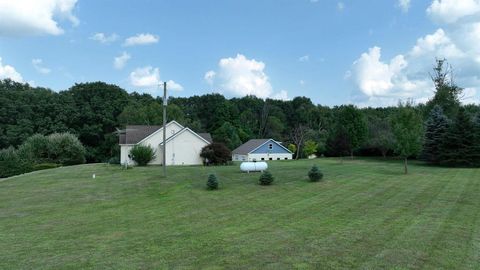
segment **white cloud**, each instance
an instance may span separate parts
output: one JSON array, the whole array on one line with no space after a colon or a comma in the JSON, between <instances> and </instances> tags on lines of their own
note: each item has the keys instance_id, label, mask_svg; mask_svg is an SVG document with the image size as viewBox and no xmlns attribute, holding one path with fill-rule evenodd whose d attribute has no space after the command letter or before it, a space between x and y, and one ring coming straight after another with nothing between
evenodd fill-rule
<instances>
[{"instance_id":1,"label":"white cloud","mask_svg":"<svg viewBox=\"0 0 480 270\"><path fill-rule=\"evenodd\" d=\"M131 72L129 78L130 84L136 87L142 88L146 90L152 94L157 95L159 87L164 82L160 78L160 72L158 68L154 68L150 66L146 66L148 67L138 68ZM179 84L172 80L167 80L167 89L176 91L180 91L184 88Z\"/></svg>"},{"instance_id":2,"label":"white cloud","mask_svg":"<svg viewBox=\"0 0 480 270\"><path fill-rule=\"evenodd\" d=\"M300 80L299 83L302 87L303 86L307 83L303 80Z\"/></svg>"},{"instance_id":3,"label":"white cloud","mask_svg":"<svg viewBox=\"0 0 480 270\"><path fill-rule=\"evenodd\" d=\"M143 34L138 34L135 36L130 37L125 40L124 45L124 46L128 46L145 45L156 43L159 41L159 37L148 33L141 33Z\"/></svg>"},{"instance_id":4,"label":"white cloud","mask_svg":"<svg viewBox=\"0 0 480 270\"><path fill-rule=\"evenodd\" d=\"M480 103L480 98L477 96L478 94L477 88L473 87L468 87L470 88L465 88L463 91L463 95L462 102L465 104L476 104Z\"/></svg>"},{"instance_id":5,"label":"white cloud","mask_svg":"<svg viewBox=\"0 0 480 270\"><path fill-rule=\"evenodd\" d=\"M381 49L378 47L374 47L369 49L368 53L363 53L359 59L354 62L353 66L356 82L362 92L368 96L377 96L375 95L384 96L394 87L394 80L396 80L398 75L408 64L405 60L403 55L399 55L392 59L389 64L385 63L380 60L381 54Z\"/></svg>"},{"instance_id":6,"label":"white cloud","mask_svg":"<svg viewBox=\"0 0 480 270\"><path fill-rule=\"evenodd\" d=\"M447 58L461 57L464 55L462 51L461 52L445 33L443 29L439 29L434 33L418 39L416 44L411 51L412 56L419 56L430 53L434 52L436 55Z\"/></svg>"},{"instance_id":7,"label":"white cloud","mask_svg":"<svg viewBox=\"0 0 480 270\"><path fill-rule=\"evenodd\" d=\"M89 38L92 40L97 41L104 44L112 43L118 39L118 35L114 33L109 35L108 35L104 33L96 33Z\"/></svg>"},{"instance_id":8,"label":"white cloud","mask_svg":"<svg viewBox=\"0 0 480 270\"><path fill-rule=\"evenodd\" d=\"M0 80L2 79L6 79L8 78L14 81L23 83L24 81L21 75L15 69L15 68L9 65L3 65L2 63L2 59L0 56Z\"/></svg>"},{"instance_id":9,"label":"white cloud","mask_svg":"<svg viewBox=\"0 0 480 270\"><path fill-rule=\"evenodd\" d=\"M345 4L342 2L338 2L337 4L337 8L339 11L343 11L345 8Z\"/></svg>"},{"instance_id":10,"label":"white cloud","mask_svg":"<svg viewBox=\"0 0 480 270\"><path fill-rule=\"evenodd\" d=\"M402 11L406 13L407 12L409 11L411 3L411 0L398 0L398 5Z\"/></svg>"},{"instance_id":11,"label":"white cloud","mask_svg":"<svg viewBox=\"0 0 480 270\"><path fill-rule=\"evenodd\" d=\"M123 69L128 61L129 60L131 59L131 55L125 52L124 52L119 56L115 57L114 60L113 65L115 69Z\"/></svg>"},{"instance_id":12,"label":"white cloud","mask_svg":"<svg viewBox=\"0 0 480 270\"><path fill-rule=\"evenodd\" d=\"M146 66L148 67L138 68L134 70L134 71L130 73L130 82L133 86L143 88L155 87L159 85L161 83L159 70L158 68L154 68L150 66Z\"/></svg>"},{"instance_id":13,"label":"white cloud","mask_svg":"<svg viewBox=\"0 0 480 270\"><path fill-rule=\"evenodd\" d=\"M235 96L255 95L260 98L277 97L287 97L287 92L274 93L268 76L265 72L265 63L253 59L249 59L238 53L236 57L224 58L219 61L218 66L218 71L210 71L206 73L204 77L207 82L208 83Z\"/></svg>"},{"instance_id":14,"label":"white cloud","mask_svg":"<svg viewBox=\"0 0 480 270\"><path fill-rule=\"evenodd\" d=\"M309 55L305 55L298 58L300 59L297 59L301 62L308 62L310 59Z\"/></svg>"},{"instance_id":15,"label":"white cloud","mask_svg":"<svg viewBox=\"0 0 480 270\"><path fill-rule=\"evenodd\" d=\"M216 72L212 70L211 70L207 72L206 72L204 76L205 81L206 80L208 84L212 85L215 77L216 76Z\"/></svg>"},{"instance_id":16,"label":"white cloud","mask_svg":"<svg viewBox=\"0 0 480 270\"><path fill-rule=\"evenodd\" d=\"M38 72L42 74L48 74L52 71L48 68L43 66L43 60L41 59L32 59L32 64L35 70Z\"/></svg>"},{"instance_id":17,"label":"white cloud","mask_svg":"<svg viewBox=\"0 0 480 270\"><path fill-rule=\"evenodd\" d=\"M182 91L184 89L182 85L179 84L172 80L168 80L170 81L167 81L167 90Z\"/></svg>"},{"instance_id":18,"label":"white cloud","mask_svg":"<svg viewBox=\"0 0 480 270\"><path fill-rule=\"evenodd\" d=\"M79 24L79 19L72 14L75 7L77 0L2 0L0 3L0 36L17 36L40 35L48 34L49 35L58 35L63 34L64 30L58 25L58 19L69 20L75 26Z\"/></svg>"},{"instance_id":19,"label":"white cloud","mask_svg":"<svg viewBox=\"0 0 480 270\"><path fill-rule=\"evenodd\" d=\"M462 103L480 102L480 92L477 87L480 83L480 0L453 1L449 0L433 0L427 10L427 14L433 19L443 25L432 33L419 37L410 50L393 58L389 61L381 60L380 48L375 47L363 54L353 64L350 78L355 84L358 90L353 96L356 103L360 105L394 105L399 99L412 98L419 102L425 102L433 96L434 88L430 76L435 59L446 58L452 66L455 83L459 86L465 88Z\"/></svg>"},{"instance_id":20,"label":"white cloud","mask_svg":"<svg viewBox=\"0 0 480 270\"><path fill-rule=\"evenodd\" d=\"M282 90L272 96L271 98L273 99L282 100L289 100L287 91L286 90Z\"/></svg>"},{"instance_id":21,"label":"white cloud","mask_svg":"<svg viewBox=\"0 0 480 270\"><path fill-rule=\"evenodd\" d=\"M454 23L463 18L474 15L479 14L480 10L480 0L433 0L433 1L427 10L427 14L436 21L444 23Z\"/></svg>"}]
</instances>

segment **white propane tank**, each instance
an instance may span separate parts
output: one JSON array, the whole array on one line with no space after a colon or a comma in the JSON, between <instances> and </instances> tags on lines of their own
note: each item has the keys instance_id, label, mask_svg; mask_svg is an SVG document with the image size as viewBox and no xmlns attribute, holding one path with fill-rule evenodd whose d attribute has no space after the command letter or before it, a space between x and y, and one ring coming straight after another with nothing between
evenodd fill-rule
<instances>
[{"instance_id":1,"label":"white propane tank","mask_svg":"<svg viewBox=\"0 0 480 270\"><path fill-rule=\"evenodd\" d=\"M242 162L240 166L240 171L249 173L247 172L263 171L268 169L268 164L265 162Z\"/></svg>"}]
</instances>

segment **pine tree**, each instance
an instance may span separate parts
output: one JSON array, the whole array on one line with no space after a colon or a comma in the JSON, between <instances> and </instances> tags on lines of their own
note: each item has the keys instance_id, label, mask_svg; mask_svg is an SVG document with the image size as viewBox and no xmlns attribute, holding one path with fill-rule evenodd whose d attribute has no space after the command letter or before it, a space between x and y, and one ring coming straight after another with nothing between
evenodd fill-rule
<instances>
[{"instance_id":1,"label":"pine tree","mask_svg":"<svg viewBox=\"0 0 480 270\"><path fill-rule=\"evenodd\" d=\"M479 112L475 118L474 117L475 134L474 138L475 140L474 145L475 145L474 149L475 153L475 158L474 156L476 166L480 166L480 114Z\"/></svg>"},{"instance_id":2,"label":"pine tree","mask_svg":"<svg viewBox=\"0 0 480 270\"><path fill-rule=\"evenodd\" d=\"M462 107L459 111L455 121L448 130L442 142L440 150L439 160L441 164L451 166L474 166L476 158L475 127L473 122Z\"/></svg>"},{"instance_id":3,"label":"pine tree","mask_svg":"<svg viewBox=\"0 0 480 270\"><path fill-rule=\"evenodd\" d=\"M320 170L317 165L314 165L308 173L308 176L311 182L316 182L320 181L323 177L323 174Z\"/></svg>"},{"instance_id":4,"label":"pine tree","mask_svg":"<svg viewBox=\"0 0 480 270\"><path fill-rule=\"evenodd\" d=\"M421 156L422 158L431 163L438 163L439 159L440 149L443 139L448 129L449 122L448 118L444 115L441 107L436 104L431 112L429 117L425 125L425 134L424 139L423 150Z\"/></svg>"},{"instance_id":5,"label":"pine tree","mask_svg":"<svg viewBox=\"0 0 480 270\"><path fill-rule=\"evenodd\" d=\"M218 182L217 178L214 174L210 174L208 177L207 184L207 189L209 190L213 190L218 189Z\"/></svg>"}]
</instances>

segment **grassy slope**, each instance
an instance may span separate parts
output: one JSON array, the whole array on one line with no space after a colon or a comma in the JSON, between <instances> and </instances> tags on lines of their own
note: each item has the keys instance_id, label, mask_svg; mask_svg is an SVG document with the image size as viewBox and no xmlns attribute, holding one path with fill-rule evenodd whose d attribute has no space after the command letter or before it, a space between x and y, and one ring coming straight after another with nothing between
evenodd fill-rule
<instances>
[{"instance_id":1,"label":"grassy slope","mask_svg":"<svg viewBox=\"0 0 480 270\"><path fill-rule=\"evenodd\" d=\"M136 168L126 171L115 166L103 165L88 165L42 171L0 182L0 268L116 268L246 268L374 268L479 269L480 262L480 169L450 169L413 165L409 176L402 175L401 163L370 160L347 161L342 165L332 158L312 161L274 162L270 164L272 173L276 176L275 185L267 187L257 185L258 174L241 174L236 166L208 168L196 167L183 167L171 168L167 179L161 178L161 167ZM315 161L326 175L326 181L319 183L306 182L306 172ZM221 182L221 190L209 192L204 189L207 175L215 171ZM91 179L92 173L96 173L97 179Z\"/></svg>"}]
</instances>

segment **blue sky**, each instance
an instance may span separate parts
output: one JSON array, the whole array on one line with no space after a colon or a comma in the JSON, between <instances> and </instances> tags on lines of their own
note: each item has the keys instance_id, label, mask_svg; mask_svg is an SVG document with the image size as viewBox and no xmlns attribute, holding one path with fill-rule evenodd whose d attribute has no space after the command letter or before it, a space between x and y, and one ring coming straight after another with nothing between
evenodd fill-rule
<instances>
[{"instance_id":1,"label":"blue sky","mask_svg":"<svg viewBox=\"0 0 480 270\"><path fill-rule=\"evenodd\" d=\"M352 103L362 106L383 106L397 103L399 99L414 98L418 103L426 100L433 94L429 73L436 57L446 57L454 67L456 82L466 89L464 103L478 103L480 74L480 0L364 0L290 0L194 1L34 0L0 0L0 78L6 77L59 91L66 89L77 82L102 81L119 85L128 91L146 92L156 95L158 82L169 81L170 95L187 96L218 92L230 97L252 94L262 97L288 99L298 96L309 96L315 103L330 105Z\"/></svg>"}]
</instances>

